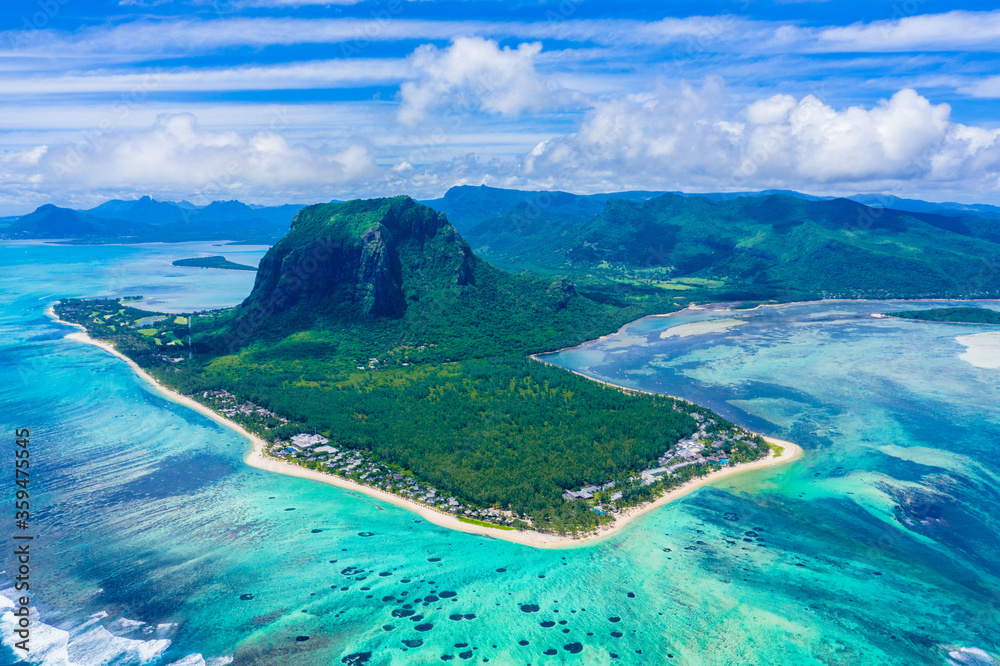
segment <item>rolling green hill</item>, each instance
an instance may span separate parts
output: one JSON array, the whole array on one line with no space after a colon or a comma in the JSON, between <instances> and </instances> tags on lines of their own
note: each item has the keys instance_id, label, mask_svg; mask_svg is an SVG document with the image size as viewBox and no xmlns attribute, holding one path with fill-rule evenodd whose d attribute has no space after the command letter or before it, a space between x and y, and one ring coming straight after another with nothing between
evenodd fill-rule
<instances>
[{"instance_id":1,"label":"rolling green hill","mask_svg":"<svg viewBox=\"0 0 1000 666\"><path fill-rule=\"evenodd\" d=\"M670 194L644 201L611 200L599 214L580 224L558 218L519 225L517 211L482 222L467 233L471 243L489 260L505 268L567 273L579 280L600 279L667 288L678 286L670 280L687 277L720 282L722 291L740 291L764 297L860 297L975 296L996 295L1000 289L1000 229L995 221L981 218L959 218L872 208L844 199L810 201L783 194L715 201L705 198Z\"/></svg>"}]
</instances>

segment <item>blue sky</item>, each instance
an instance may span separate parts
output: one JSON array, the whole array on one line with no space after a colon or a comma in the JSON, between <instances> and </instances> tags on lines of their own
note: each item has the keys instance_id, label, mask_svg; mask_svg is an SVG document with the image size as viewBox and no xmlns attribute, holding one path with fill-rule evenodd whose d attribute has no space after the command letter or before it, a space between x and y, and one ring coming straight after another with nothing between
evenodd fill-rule
<instances>
[{"instance_id":1,"label":"blue sky","mask_svg":"<svg viewBox=\"0 0 1000 666\"><path fill-rule=\"evenodd\" d=\"M258 203L302 202L401 193L430 198L459 183L588 192L630 189L730 191L788 188L819 194L878 192L935 200L1000 202L1000 11L983 3L906 0L856 2L760 1L668 2L565 0L560 2L231 0L11 0L0 12L0 214L23 213L47 201L84 208L111 197L210 200L235 198Z\"/></svg>"}]
</instances>

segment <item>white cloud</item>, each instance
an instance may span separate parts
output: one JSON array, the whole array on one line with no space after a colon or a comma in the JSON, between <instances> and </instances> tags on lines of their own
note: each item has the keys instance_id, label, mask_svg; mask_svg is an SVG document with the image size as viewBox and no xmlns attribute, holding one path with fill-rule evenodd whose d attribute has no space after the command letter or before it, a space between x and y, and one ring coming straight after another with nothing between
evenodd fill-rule
<instances>
[{"instance_id":1,"label":"white cloud","mask_svg":"<svg viewBox=\"0 0 1000 666\"><path fill-rule=\"evenodd\" d=\"M352 54L372 43L405 40L449 40L471 36L499 39L542 40L597 44L619 48L640 46L673 47L677 58L683 60L713 52L767 53L938 51L974 50L995 52L1000 50L1000 10L979 12L955 11L840 26L805 27L789 22L750 20L729 14L665 19L653 22L624 19L571 19L529 21L431 20L401 18L405 5L389 4L389 9L376 10L370 18L331 18L241 17L200 20L185 19L145 20L90 27L71 32L49 29L0 31L0 53L9 57L59 57L53 66L64 67L64 59L91 57L118 63L128 55L181 55L244 46L259 47L300 44L344 44ZM353 4L353 0L316 0L317 4ZM285 0L259 0L269 6L285 6Z\"/></svg>"},{"instance_id":2,"label":"white cloud","mask_svg":"<svg viewBox=\"0 0 1000 666\"><path fill-rule=\"evenodd\" d=\"M355 87L398 82L407 75L406 61L387 59L343 59L268 66L247 66L190 70L186 69L165 71L153 70L123 74L103 71L45 76L10 75L0 78L0 88L7 94L125 93L142 96L161 91L213 91L305 89Z\"/></svg>"},{"instance_id":3,"label":"white cloud","mask_svg":"<svg viewBox=\"0 0 1000 666\"><path fill-rule=\"evenodd\" d=\"M726 114L722 82L710 78L699 90L686 86L645 97L634 96L598 103L576 133L553 139L539 146L523 159L526 177L562 188L573 182L591 189L646 188L724 190L764 189L774 187L814 190L834 186L868 189L874 184L904 182L936 188L952 185L995 192L1000 171L1000 131L953 123L948 104L935 105L912 90L905 89L869 108L854 106L839 111L811 95L799 99L783 94L753 102L736 113Z\"/></svg>"},{"instance_id":4,"label":"white cloud","mask_svg":"<svg viewBox=\"0 0 1000 666\"><path fill-rule=\"evenodd\" d=\"M401 104L398 115L401 122L412 124L424 120L431 111L446 108L452 113L471 113L479 110L507 117L514 117L526 111L539 111L568 103L573 95L567 91L548 87L536 71L534 61L541 49L541 43L522 43L515 49L508 47L500 48L495 41L475 38L457 38L448 48L440 49L432 45L420 46L408 59L411 70L417 73L415 80L404 82L400 89Z\"/></svg>"},{"instance_id":5,"label":"white cloud","mask_svg":"<svg viewBox=\"0 0 1000 666\"><path fill-rule=\"evenodd\" d=\"M981 80L971 85L961 87L959 91L970 96L980 98L996 99L1000 98L1000 76L993 76Z\"/></svg>"},{"instance_id":6,"label":"white cloud","mask_svg":"<svg viewBox=\"0 0 1000 666\"><path fill-rule=\"evenodd\" d=\"M1000 10L984 12L953 11L941 14L925 14L869 23L859 23L843 27L831 27L812 32L816 39L818 50L835 52L858 51L880 52L887 51L906 51L967 50L995 51L1000 50Z\"/></svg>"},{"instance_id":7,"label":"white cloud","mask_svg":"<svg viewBox=\"0 0 1000 666\"><path fill-rule=\"evenodd\" d=\"M359 182L376 172L374 160L367 147L358 141L339 149L324 147L318 149L290 143L280 131L284 121L275 117L270 126L247 135L232 131L217 132L200 128L193 114L162 115L153 126L140 130L88 134L75 143L21 152L17 159L26 164L17 171L37 175L49 190L64 189L80 192L120 191L176 193L184 197L209 199L254 196L266 190L268 198L309 190L313 193ZM1 160L10 165L14 159Z\"/></svg>"},{"instance_id":8,"label":"white cloud","mask_svg":"<svg viewBox=\"0 0 1000 666\"><path fill-rule=\"evenodd\" d=\"M950 107L945 104L935 106L912 90L903 90L871 109L854 106L839 112L811 95L796 101L782 94L749 106L742 140L743 167L776 177L792 176L820 183L896 177L905 178L914 173L925 173L935 150L946 141L949 128Z\"/></svg>"},{"instance_id":9,"label":"white cloud","mask_svg":"<svg viewBox=\"0 0 1000 666\"><path fill-rule=\"evenodd\" d=\"M22 165L32 167L37 164L48 153L48 146L42 145L27 150L15 151L8 151L0 152L0 164Z\"/></svg>"},{"instance_id":10,"label":"white cloud","mask_svg":"<svg viewBox=\"0 0 1000 666\"><path fill-rule=\"evenodd\" d=\"M1000 130L955 123L948 104L936 104L908 88L869 106L834 107L815 96L774 95L734 107L721 78L708 78L699 86L680 85L596 102L573 132L538 140L538 134L520 133L521 152L507 133L487 134L484 126L471 123L466 134L406 132L403 125L367 140L347 137L298 143L287 138L294 125L280 114L257 130L223 131L203 128L192 114L163 115L151 125L82 133L77 142L50 142L0 154L0 200L40 203L53 196L65 199L149 193L164 198L212 199L233 197L258 202L309 201L403 193L421 197L436 196L457 183L586 192L643 189L722 191L786 188L822 194L888 190L900 194L932 199L935 192L964 193L989 202L1000 198ZM490 101L494 114L512 113L527 102L502 95ZM424 151L422 137L434 140L433 150ZM454 80L465 83L461 68Z\"/></svg>"},{"instance_id":11,"label":"white cloud","mask_svg":"<svg viewBox=\"0 0 1000 666\"><path fill-rule=\"evenodd\" d=\"M0 49L8 48L4 55L78 57L89 55L118 58L121 54L180 54L241 46L262 47L276 45L349 43L348 50L364 49L369 43L403 40L425 40L446 41L469 36L596 43L606 45L656 45L683 44L689 51L736 42L743 44L768 39L779 24L750 21L729 15L718 17L667 18L656 22L606 19L602 20L466 21L407 19L400 18L403 7L393 12L391 2L389 8L375 11L370 18L300 19L277 17L246 17L199 20L184 19L154 20L142 19L110 26L89 27L71 33L48 29L26 31L12 30L0 32Z\"/></svg>"}]
</instances>

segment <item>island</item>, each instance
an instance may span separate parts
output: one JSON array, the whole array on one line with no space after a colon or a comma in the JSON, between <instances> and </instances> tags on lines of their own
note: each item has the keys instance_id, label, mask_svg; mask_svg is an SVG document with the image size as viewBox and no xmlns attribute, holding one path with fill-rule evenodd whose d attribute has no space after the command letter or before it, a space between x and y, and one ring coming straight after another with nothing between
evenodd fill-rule
<instances>
[{"instance_id":1,"label":"island","mask_svg":"<svg viewBox=\"0 0 1000 666\"><path fill-rule=\"evenodd\" d=\"M172 262L172 266L207 268L236 270L257 271L255 267L229 261L224 256L210 256L208 257L200 257L176 260Z\"/></svg>"},{"instance_id":2,"label":"island","mask_svg":"<svg viewBox=\"0 0 1000 666\"><path fill-rule=\"evenodd\" d=\"M89 340L96 340L181 399L235 425L256 442L250 463L362 490L421 511L440 524L538 545L555 543L537 536L583 537L606 533L637 513L694 486L691 482L721 473L794 459L798 447L777 445L688 401L609 386L541 362L532 356L594 339L646 314L641 306L601 303L578 294L568 279L506 273L479 259L443 215L406 197L309 206L296 215L288 234L264 255L250 296L232 309L157 317L122 300L62 300L53 308L57 318L84 328Z\"/></svg>"},{"instance_id":3,"label":"island","mask_svg":"<svg viewBox=\"0 0 1000 666\"><path fill-rule=\"evenodd\" d=\"M985 324L995 325L1000 324L1000 311L993 310L985 307L954 307L952 308L934 308L930 309L885 313L885 315L898 318L945 323Z\"/></svg>"}]
</instances>

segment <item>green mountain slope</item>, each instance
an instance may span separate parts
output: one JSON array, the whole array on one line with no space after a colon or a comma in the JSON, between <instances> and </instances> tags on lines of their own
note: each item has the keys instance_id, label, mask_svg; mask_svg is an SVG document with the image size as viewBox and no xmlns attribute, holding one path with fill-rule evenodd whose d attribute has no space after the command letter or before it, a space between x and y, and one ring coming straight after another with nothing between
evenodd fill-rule
<instances>
[{"instance_id":1,"label":"green mountain slope","mask_svg":"<svg viewBox=\"0 0 1000 666\"><path fill-rule=\"evenodd\" d=\"M500 265L624 279L655 285L672 278L689 277L721 281L729 289L756 291L763 295L904 297L927 296L976 296L994 294L1000 289L1000 277L994 267L1000 264L1000 228L991 220L949 217L872 208L844 199L810 201L783 194L718 201L670 194L643 202L613 200L594 218L576 226L561 220L517 227L500 219L480 224L468 233L473 245L484 249L484 256Z\"/></svg>"},{"instance_id":2,"label":"green mountain slope","mask_svg":"<svg viewBox=\"0 0 1000 666\"><path fill-rule=\"evenodd\" d=\"M307 325L331 328L350 326L357 346L376 352L390 345L419 345L427 341L433 343L433 357L441 360L539 352L582 342L663 305L650 302L624 308L603 305L578 296L572 284L566 280L507 274L478 258L444 215L403 196L397 198L310 206L297 215L287 236L274 246L261 261L254 288L246 300L230 314L227 345L240 338L240 331L252 330L254 335L276 340ZM366 360L368 352L359 348L357 360Z\"/></svg>"}]
</instances>

